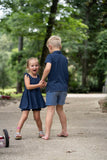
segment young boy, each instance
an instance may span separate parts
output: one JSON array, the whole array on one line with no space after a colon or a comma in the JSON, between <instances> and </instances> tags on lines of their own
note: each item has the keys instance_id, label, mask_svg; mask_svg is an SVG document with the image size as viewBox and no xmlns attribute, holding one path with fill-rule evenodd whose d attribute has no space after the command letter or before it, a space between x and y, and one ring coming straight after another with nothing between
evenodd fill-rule
<instances>
[{"instance_id":1,"label":"young boy","mask_svg":"<svg viewBox=\"0 0 107 160\"><path fill-rule=\"evenodd\" d=\"M45 124L45 136L42 137L43 139L48 140L50 136L50 131L54 114L55 110L55 106L56 106L56 110L57 112L61 123L62 129L61 133L56 136L62 137L66 137L68 136L67 129L67 125L66 116L63 110L63 106L65 102L66 94L67 96L68 82L68 62L65 56L63 55L62 54L60 50L61 50L61 38L57 36L52 36L48 39L47 44L50 54L49 53L45 61L46 66L45 67L41 80L44 81L48 75L48 81L46 91L46 98L47 112Z\"/></svg>"}]
</instances>

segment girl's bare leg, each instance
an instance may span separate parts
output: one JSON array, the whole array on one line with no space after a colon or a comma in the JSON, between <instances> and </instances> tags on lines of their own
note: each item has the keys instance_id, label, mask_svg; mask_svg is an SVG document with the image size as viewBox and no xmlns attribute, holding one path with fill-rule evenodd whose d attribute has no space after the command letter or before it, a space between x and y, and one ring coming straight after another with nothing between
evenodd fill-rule
<instances>
[{"instance_id":1,"label":"girl's bare leg","mask_svg":"<svg viewBox=\"0 0 107 160\"><path fill-rule=\"evenodd\" d=\"M42 122L40 116L40 111L33 111L34 121L35 119L39 132L39 137L40 139L43 135L44 136L43 130L42 127Z\"/></svg>"},{"instance_id":2,"label":"girl's bare leg","mask_svg":"<svg viewBox=\"0 0 107 160\"><path fill-rule=\"evenodd\" d=\"M27 119L28 117L29 111L25 110L26 111L22 111L22 114L17 126L16 132L21 132L21 129L24 123Z\"/></svg>"},{"instance_id":3,"label":"girl's bare leg","mask_svg":"<svg viewBox=\"0 0 107 160\"><path fill-rule=\"evenodd\" d=\"M35 120L39 131L42 131L42 122L40 116L40 111L33 111L33 115L34 119Z\"/></svg>"},{"instance_id":4,"label":"girl's bare leg","mask_svg":"<svg viewBox=\"0 0 107 160\"><path fill-rule=\"evenodd\" d=\"M67 137L68 136L67 129L67 123L66 116L63 110L63 105L58 105L57 104L56 109L57 112L61 123L62 129L61 133L57 135L60 136Z\"/></svg>"}]
</instances>

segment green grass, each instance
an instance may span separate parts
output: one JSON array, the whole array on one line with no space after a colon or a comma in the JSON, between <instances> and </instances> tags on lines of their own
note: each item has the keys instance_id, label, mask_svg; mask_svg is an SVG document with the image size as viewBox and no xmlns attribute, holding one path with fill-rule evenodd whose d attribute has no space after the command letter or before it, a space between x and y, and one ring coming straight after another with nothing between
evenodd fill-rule
<instances>
[{"instance_id":1,"label":"green grass","mask_svg":"<svg viewBox=\"0 0 107 160\"><path fill-rule=\"evenodd\" d=\"M1 94L4 95L10 95L12 97L10 98L20 99L22 95L22 93L20 93L16 94L16 88L10 88L6 89L3 89L5 90L0 89L0 96ZM47 95L44 93L42 93L42 96L45 97Z\"/></svg>"},{"instance_id":2,"label":"green grass","mask_svg":"<svg viewBox=\"0 0 107 160\"><path fill-rule=\"evenodd\" d=\"M0 92L8 93L12 93L16 92L16 89L14 88L10 88L6 89L2 90L4 89L0 89Z\"/></svg>"},{"instance_id":3,"label":"green grass","mask_svg":"<svg viewBox=\"0 0 107 160\"><path fill-rule=\"evenodd\" d=\"M19 94L11 94L11 97L16 99L20 99L22 95L22 93L17 93Z\"/></svg>"},{"instance_id":4,"label":"green grass","mask_svg":"<svg viewBox=\"0 0 107 160\"><path fill-rule=\"evenodd\" d=\"M15 99L21 98L22 94L23 93L20 93L16 94L16 89L14 88L10 88L6 89L3 89L5 90L0 89L0 94L3 95L8 95L12 97L10 98L17 98Z\"/></svg>"},{"instance_id":5,"label":"green grass","mask_svg":"<svg viewBox=\"0 0 107 160\"><path fill-rule=\"evenodd\" d=\"M45 97L46 97L46 93L42 93L42 96Z\"/></svg>"}]
</instances>

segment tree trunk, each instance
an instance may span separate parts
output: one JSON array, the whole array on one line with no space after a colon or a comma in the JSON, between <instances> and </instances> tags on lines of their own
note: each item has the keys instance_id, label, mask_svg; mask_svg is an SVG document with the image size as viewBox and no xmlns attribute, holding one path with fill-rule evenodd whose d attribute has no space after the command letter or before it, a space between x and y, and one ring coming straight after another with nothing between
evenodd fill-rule
<instances>
[{"instance_id":1,"label":"tree trunk","mask_svg":"<svg viewBox=\"0 0 107 160\"><path fill-rule=\"evenodd\" d=\"M104 86L104 78L105 76L103 72L101 71L97 72L99 73L98 78L98 91L101 92L102 92L102 86Z\"/></svg>"},{"instance_id":2,"label":"tree trunk","mask_svg":"<svg viewBox=\"0 0 107 160\"><path fill-rule=\"evenodd\" d=\"M87 70L88 64L87 63L88 53L87 48L88 44L88 40L85 40L84 43L84 47L85 45L84 49L85 47L84 52L82 59L82 86L85 87L87 86ZM90 10L89 6L88 5L86 8L86 15L85 20L85 24L88 25ZM88 30L87 33L88 35Z\"/></svg>"},{"instance_id":3,"label":"tree trunk","mask_svg":"<svg viewBox=\"0 0 107 160\"><path fill-rule=\"evenodd\" d=\"M84 54L82 60L83 63L82 68L82 86L85 87L87 86L87 77L88 63L88 49L87 51L88 44L88 40L89 39L85 40L85 47ZM86 8L86 12L85 23L88 27L89 20L91 9L94 4L96 4L96 0L94 0L90 1L88 4L87 2ZM87 34L90 34L88 32L87 30Z\"/></svg>"},{"instance_id":4,"label":"tree trunk","mask_svg":"<svg viewBox=\"0 0 107 160\"><path fill-rule=\"evenodd\" d=\"M87 86L87 53L88 55L87 50L88 41L86 39L85 41L85 47L84 54L82 60L82 86L85 87Z\"/></svg>"},{"instance_id":5,"label":"tree trunk","mask_svg":"<svg viewBox=\"0 0 107 160\"><path fill-rule=\"evenodd\" d=\"M22 83L19 77L18 79L19 74L20 75L21 70L19 68L17 71L17 93L21 93L22 91ZM18 49L19 52L23 50L23 36L19 36L19 40ZM18 65L20 63L22 56L23 55L19 55L18 58Z\"/></svg>"},{"instance_id":6,"label":"tree trunk","mask_svg":"<svg viewBox=\"0 0 107 160\"><path fill-rule=\"evenodd\" d=\"M55 21L55 14L56 16L58 1L60 0L53 0L52 3L52 5L50 11L50 15L47 28L46 34L43 47L42 52L42 54L40 62L41 70L40 71L40 75L41 77L44 67L44 62L46 57L48 53L48 50L46 46L46 43L49 37L51 36L53 28Z\"/></svg>"}]
</instances>

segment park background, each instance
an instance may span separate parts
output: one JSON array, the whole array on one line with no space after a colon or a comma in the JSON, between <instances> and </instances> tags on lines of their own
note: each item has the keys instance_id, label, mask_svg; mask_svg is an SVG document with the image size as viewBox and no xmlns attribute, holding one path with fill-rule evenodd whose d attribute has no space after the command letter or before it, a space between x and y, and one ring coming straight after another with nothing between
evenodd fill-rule
<instances>
[{"instance_id":1,"label":"park background","mask_svg":"<svg viewBox=\"0 0 107 160\"><path fill-rule=\"evenodd\" d=\"M30 0L0 0L0 94L8 94L16 98L11 98L9 101L4 99L0 100L0 135L2 135L2 129L5 128L8 130L10 139L10 144L9 148L0 148L0 160L20 160L24 159L29 160L41 159L42 160L93 160L107 160L107 113L101 111L98 101L105 98L106 94L102 94L102 89L106 82L107 70L107 4L106 0ZM38 133L31 111L29 114L29 118L22 131L23 137L22 141L14 141L14 135L18 120L20 116L19 107L21 95L24 88L23 77L26 67L25 65L28 58L33 56L38 57L41 65L40 74L42 74L44 66L44 61L48 53L46 46L46 40L53 34L61 36L62 40L62 52L67 58L69 63L68 67L69 71L69 88L64 110L67 116L69 137L65 138L56 136L60 128L57 114L55 114L52 129L50 141L45 141L38 138ZM45 127L45 120L46 110L42 110L41 113L43 124ZM89 94L70 94L72 93L91 93ZM41 91L45 93L45 89Z\"/></svg>"},{"instance_id":2,"label":"park background","mask_svg":"<svg viewBox=\"0 0 107 160\"><path fill-rule=\"evenodd\" d=\"M0 65L0 94L11 94L11 92L18 93L22 93L24 87L23 78L24 72L26 72L26 60L30 57L37 57L39 60L41 68L39 73L41 76L44 68L44 62L46 57L48 53L46 46L46 42L48 38L52 35L59 35L62 39L62 50L63 54L67 57L68 61L69 77L69 85L68 92L71 93L101 93L106 80L107 74L107 9L107 4L106 0L42 0L0 0ZM8 93L4 92L8 89ZM45 89L41 91L45 93Z\"/></svg>"}]
</instances>

